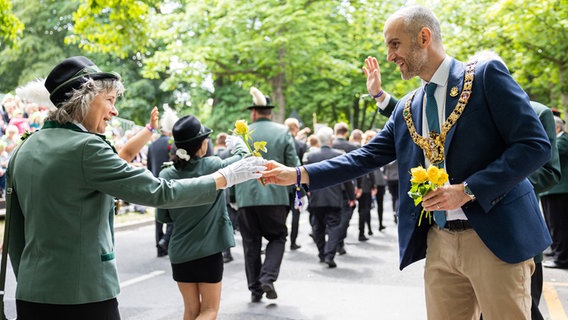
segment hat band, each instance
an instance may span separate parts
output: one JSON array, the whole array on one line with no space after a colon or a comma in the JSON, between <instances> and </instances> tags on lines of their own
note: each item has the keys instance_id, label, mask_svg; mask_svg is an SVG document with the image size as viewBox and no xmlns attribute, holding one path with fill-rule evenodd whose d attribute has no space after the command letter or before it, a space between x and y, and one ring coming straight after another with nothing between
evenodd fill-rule
<instances>
[{"instance_id":1,"label":"hat band","mask_svg":"<svg viewBox=\"0 0 568 320\"><path fill-rule=\"evenodd\" d=\"M91 65L93 66L87 66L80 70L76 73L69 79L58 86L54 89L50 95L51 98L56 92L70 83L75 81L80 78L93 74L99 73L103 73L102 70L95 65Z\"/></svg>"},{"instance_id":2,"label":"hat band","mask_svg":"<svg viewBox=\"0 0 568 320\"><path fill-rule=\"evenodd\" d=\"M196 136L189 139L184 140L180 141L176 140L175 141L176 144L180 144L190 142L199 138L205 134L205 129L203 125L201 125L201 127L197 135Z\"/></svg>"}]
</instances>

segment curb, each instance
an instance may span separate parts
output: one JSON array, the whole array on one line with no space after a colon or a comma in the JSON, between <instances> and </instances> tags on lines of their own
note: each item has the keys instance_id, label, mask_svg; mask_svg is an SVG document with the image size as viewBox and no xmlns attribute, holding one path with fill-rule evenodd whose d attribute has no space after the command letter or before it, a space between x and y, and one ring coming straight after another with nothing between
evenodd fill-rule
<instances>
[{"instance_id":1,"label":"curb","mask_svg":"<svg viewBox=\"0 0 568 320\"><path fill-rule=\"evenodd\" d=\"M149 218L151 219L148 219L137 221L119 224L114 226L114 229L116 232L130 230L154 224L155 220L154 218Z\"/></svg>"}]
</instances>

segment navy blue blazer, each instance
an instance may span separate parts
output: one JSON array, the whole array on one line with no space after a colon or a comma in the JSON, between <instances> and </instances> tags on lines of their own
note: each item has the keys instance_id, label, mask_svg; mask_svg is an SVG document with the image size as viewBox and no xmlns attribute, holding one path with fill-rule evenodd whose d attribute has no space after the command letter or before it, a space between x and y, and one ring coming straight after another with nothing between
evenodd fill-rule
<instances>
[{"instance_id":1,"label":"navy blue blazer","mask_svg":"<svg viewBox=\"0 0 568 320\"><path fill-rule=\"evenodd\" d=\"M467 202L462 208L473 227L487 247L500 259L509 263L517 263L534 257L550 245L551 238L542 216L537 200L527 176L548 161L551 156L551 146L541 123L532 109L527 95L510 75L505 66L496 60L477 64L471 97L462 115L449 132L445 144L445 166L452 185L466 181L477 198L474 202ZM397 104L385 127L371 141L360 148L345 155L322 162L305 166L310 178L310 188L313 190L360 176L398 159L399 181L399 216L398 220L400 269L426 256L426 237L430 225L423 223L418 228L417 223L422 209L420 205L416 207L407 194L410 187L410 168L425 164L423 151L413 143L403 116L404 105L411 94L407 94ZM465 66L463 62L452 60L447 88L445 112L446 117L452 112L458 101L459 96L453 97L449 94L451 88L456 87L462 91ZM419 88L411 105L412 118L418 133L422 132L422 105L424 90Z\"/></svg>"}]
</instances>

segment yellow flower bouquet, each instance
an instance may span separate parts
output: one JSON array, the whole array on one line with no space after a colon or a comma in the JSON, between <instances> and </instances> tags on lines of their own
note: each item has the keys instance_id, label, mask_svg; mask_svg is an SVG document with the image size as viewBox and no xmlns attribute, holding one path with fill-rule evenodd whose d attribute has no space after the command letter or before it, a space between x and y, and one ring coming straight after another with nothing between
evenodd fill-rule
<instances>
[{"instance_id":1,"label":"yellow flower bouquet","mask_svg":"<svg viewBox=\"0 0 568 320\"><path fill-rule=\"evenodd\" d=\"M249 143L249 140L252 141L251 135L252 131L249 131L248 125L245 120L237 120L235 123L235 127L232 131L232 133L241 137L245 143L249 151L253 156L262 157L259 151L266 153L267 152L266 145L266 141L261 141L253 142L253 147L252 149Z\"/></svg>"},{"instance_id":2,"label":"yellow flower bouquet","mask_svg":"<svg viewBox=\"0 0 568 320\"><path fill-rule=\"evenodd\" d=\"M246 120L237 120L235 123L235 128L231 132L236 135L241 137L248 149L252 156L261 157L260 151L266 153L267 151L266 144L268 143L265 141L253 141L251 134L254 131L250 131ZM261 176L260 181L264 186L264 181ZM253 147L251 148L249 141L252 141Z\"/></svg>"},{"instance_id":3,"label":"yellow flower bouquet","mask_svg":"<svg viewBox=\"0 0 568 320\"><path fill-rule=\"evenodd\" d=\"M418 206L422 201L424 195L440 186L444 185L448 180L448 175L444 169L435 166L431 166L427 169L420 166L411 169L411 187L407 194L414 200L415 206ZM418 225L419 227L423 218L428 218L430 225L432 222L432 212L422 209L420 217L418 221Z\"/></svg>"}]
</instances>

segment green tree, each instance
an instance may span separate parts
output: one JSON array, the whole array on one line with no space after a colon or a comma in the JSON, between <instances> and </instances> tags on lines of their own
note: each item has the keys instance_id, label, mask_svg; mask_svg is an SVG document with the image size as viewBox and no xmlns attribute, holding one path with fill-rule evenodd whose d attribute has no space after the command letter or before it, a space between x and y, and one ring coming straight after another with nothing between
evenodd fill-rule
<instances>
[{"instance_id":1,"label":"green tree","mask_svg":"<svg viewBox=\"0 0 568 320\"><path fill-rule=\"evenodd\" d=\"M567 112L568 98L568 57L565 53L568 49L568 0L546 0L537 2L525 0L502 0L498 1L484 0L465 0L459 2L444 0L438 4L439 17L443 15L446 43L450 53L464 59L481 50L493 50L501 56L515 78L532 99Z\"/></svg>"},{"instance_id":2,"label":"green tree","mask_svg":"<svg viewBox=\"0 0 568 320\"><path fill-rule=\"evenodd\" d=\"M8 45L9 46L14 45L18 37L21 33L24 27L23 23L13 14L12 9L12 3L8 0L0 0L0 46Z\"/></svg>"}]
</instances>

